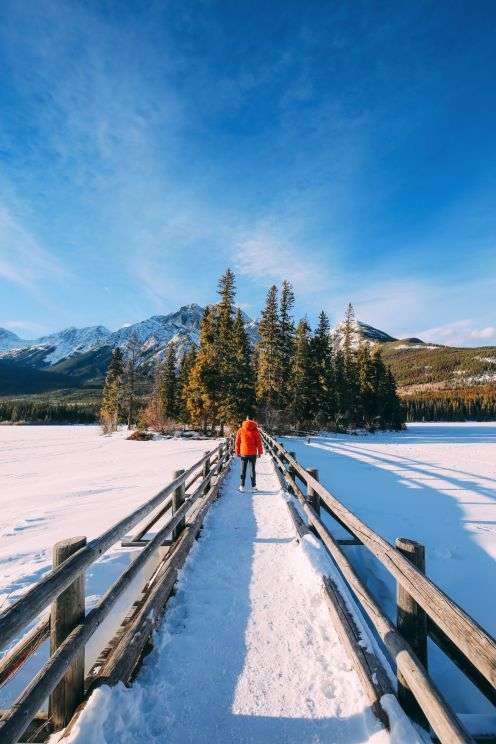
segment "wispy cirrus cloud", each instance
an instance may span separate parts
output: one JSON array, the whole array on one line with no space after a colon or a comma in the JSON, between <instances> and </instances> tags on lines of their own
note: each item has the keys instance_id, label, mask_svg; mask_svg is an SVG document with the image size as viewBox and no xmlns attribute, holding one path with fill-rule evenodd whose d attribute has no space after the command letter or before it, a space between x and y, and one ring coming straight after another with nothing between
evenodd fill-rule
<instances>
[{"instance_id":1,"label":"wispy cirrus cloud","mask_svg":"<svg viewBox=\"0 0 496 744\"><path fill-rule=\"evenodd\" d=\"M496 343L496 326L490 326L479 328L473 319L464 319L424 330L420 334L423 340L449 345L470 346L484 345L486 343L490 345Z\"/></svg>"},{"instance_id":2,"label":"wispy cirrus cloud","mask_svg":"<svg viewBox=\"0 0 496 744\"><path fill-rule=\"evenodd\" d=\"M48 279L59 279L68 274L57 259L41 246L39 242L5 206L0 205L0 277L14 284L34 292L39 292L42 283Z\"/></svg>"},{"instance_id":3,"label":"wispy cirrus cloud","mask_svg":"<svg viewBox=\"0 0 496 744\"><path fill-rule=\"evenodd\" d=\"M233 256L235 268L243 275L262 282L266 287L269 282L280 282L285 279L291 282L297 291L303 294L311 292L323 292L331 287L331 279L327 268L316 258L307 253L289 240L263 229L256 230L251 234L247 234L235 241Z\"/></svg>"}]
</instances>

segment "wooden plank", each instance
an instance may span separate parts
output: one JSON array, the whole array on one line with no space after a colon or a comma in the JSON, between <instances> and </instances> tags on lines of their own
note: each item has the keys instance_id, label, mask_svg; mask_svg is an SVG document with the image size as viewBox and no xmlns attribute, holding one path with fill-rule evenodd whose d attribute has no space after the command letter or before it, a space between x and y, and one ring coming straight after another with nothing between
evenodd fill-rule
<instances>
[{"instance_id":1,"label":"wooden plank","mask_svg":"<svg viewBox=\"0 0 496 744\"><path fill-rule=\"evenodd\" d=\"M157 494L101 535L90 542L56 569L51 572L18 600L0 614L0 649L12 639L36 616L77 578L79 574L96 560L131 529L138 524L159 505L167 499L171 502L174 490L185 481L199 467L209 458L211 453L207 453L198 462L193 465L179 478L169 484Z\"/></svg>"},{"instance_id":2,"label":"wooden plank","mask_svg":"<svg viewBox=\"0 0 496 744\"><path fill-rule=\"evenodd\" d=\"M173 494L172 508L172 512L174 515L185 501L185 486L183 482L181 485L176 488ZM172 539L176 540L184 528L185 526L184 516L178 523L172 534ZM174 479L178 478L184 473L184 469L179 469L174 472Z\"/></svg>"},{"instance_id":3,"label":"wooden plank","mask_svg":"<svg viewBox=\"0 0 496 744\"><path fill-rule=\"evenodd\" d=\"M40 646L43 642L49 638L50 632L50 621L49 616L44 618L36 625L7 652L0 660L0 687L4 685L23 665L27 660Z\"/></svg>"},{"instance_id":4,"label":"wooden plank","mask_svg":"<svg viewBox=\"0 0 496 744\"><path fill-rule=\"evenodd\" d=\"M126 570L105 593L96 606L87 615L84 622L77 627L59 647L16 701L10 718L0 725L0 739L3 744L14 744L22 734L45 700L65 674L78 654L111 610L114 604L136 576L141 571L172 531L191 504L192 497L187 499L170 521L166 524L144 548Z\"/></svg>"},{"instance_id":5,"label":"wooden plank","mask_svg":"<svg viewBox=\"0 0 496 744\"><path fill-rule=\"evenodd\" d=\"M496 690L485 678L479 671L435 623L431 618L427 618L427 627L429 636L433 641L464 674L485 697L496 707Z\"/></svg>"},{"instance_id":6,"label":"wooden plank","mask_svg":"<svg viewBox=\"0 0 496 744\"><path fill-rule=\"evenodd\" d=\"M37 742L46 742L51 733L53 733L53 728L47 713L40 713L31 722L19 741L24 742L36 743ZM5 710L0 710L0 721L9 716L11 712L10 709Z\"/></svg>"},{"instance_id":7,"label":"wooden plank","mask_svg":"<svg viewBox=\"0 0 496 744\"><path fill-rule=\"evenodd\" d=\"M389 720L380 703L383 694L394 694L389 678L385 670L374 653L367 649L363 644L363 639L354 619L350 613L342 596L333 580L329 577L323 576L323 593L336 631L357 673L374 712L384 725L389 729Z\"/></svg>"},{"instance_id":8,"label":"wooden plank","mask_svg":"<svg viewBox=\"0 0 496 744\"><path fill-rule=\"evenodd\" d=\"M408 643L425 668L428 669L427 642L427 617L425 613L401 584L397 582L397 618L396 623L398 630ZM424 728L428 729L428 723L400 669L397 671L398 691L398 700L409 717ZM404 538L397 538L395 547L412 562L421 572L425 574L425 547L418 542Z\"/></svg>"},{"instance_id":9,"label":"wooden plank","mask_svg":"<svg viewBox=\"0 0 496 744\"><path fill-rule=\"evenodd\" d=\"M376 533L335 498L316 480L306 473L308 483L318 492L322 500L329 508L332 514L339 518L346 526L381 562L424 610L491 684L496 687L496 640L452 600L436 585L426 577L386 540ZM285 453L286 458L293 468L302 469L298 462ZM280 444L272 440L279 453L284 449Z\"/></svg>"},{"instance_id":10,"label":"wooden plank","mask_svg":"<svg viewBox=\"0 0 496 744\"><path fill-rule=\"evenodd\" d=\"M50 654L53 655L74 629L84 621L85 613L85 576L82 572L57 598L52 604L50 614ZM58 730L66 726L83 698L84 692L85 648L82 646L66 671L63 677L57 685L51 692L49 700L49 714L54 730ZM55 569L64 563L68 558L86 545L86 537L74 537L56 543L53 548L53 565Z\"/></svg>"},{"instance_id":11,"label":"wooden plank","mask_svg":"<svg viewBox=\"0 0 496 744\"><path fill-rule=\"evenodd\" d=\"M129 682L142 655L143 651L154 629L160 623L163 612L176 582L179 570L183 566L189 552L200 530L207 511L211 504L217 497L220 486L227 468L205 498L201 508L195 518L194 523L187 527L172 550L167 556L144 600L132 620L128 624L115 647L100 670L94 684L114 684L119 681Z\"/></svg>"},{"instance_id":12,"label":"wooden plank","mask_svg":"<svg viewBox=\"0 0 496 744\"><path fill-rule=\"evenodd\" d=\"M307 485L307 491L306 498L313 508L318 516L320 517L320 496L311 485ZM315 480L319 481L319 471L314 468L310 468L306 470Z\"/></svg>"},{"instance_id":13,"label":"wooden plank","mask_svg":"<svg viewBox=\"0 0 496 744\"><path fill-rule=\"evenodd\" d=\"M297 511L294 505L290 501L286 501L287 506L296 531L300 539L310 532L310 531Z\"/></svg>"},{"instance_id":14,"label":"wooden plank","mask_svg":"<svg viewBox=\"0 0 496 744\"><path fill-rule=\"evenodd\" d=\"M351 546L356 546L363 545L363 543L357 538L336 538L336 542L338 545Z\"/></svg>"},{"instance_id":15,"label":"wooden plank","mask_svg":"<svg viewBox=\"0 0 496 744\"><path fill-rule=\"evenodd\" d=\"M459 744L473 741L469 734L465 731L450 707L429 677L425 669L406 642L382 611L379 606L360 580L346 557L330 533L309 504L305 504L304 508L309 520L314 526L325 546L366 612L389 653L406 680L435 732L443 744Z\"/></svg>"}]
</instances>

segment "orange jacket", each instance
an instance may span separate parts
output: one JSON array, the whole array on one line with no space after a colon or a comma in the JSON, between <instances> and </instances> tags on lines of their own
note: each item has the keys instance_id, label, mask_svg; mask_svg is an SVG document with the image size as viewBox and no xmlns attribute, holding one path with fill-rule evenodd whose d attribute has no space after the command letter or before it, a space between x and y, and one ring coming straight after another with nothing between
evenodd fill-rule
<instances>
[{"instance_id":1,"label":"orange jacket","mask_svg":"<svg viewBox=\"0 0 496 744\"><path fill-rule=\"evenodd\" d=\"M244 456L263 455L263 446L261 437L256 423L251 420L245 420L239 429L236 436L235 450L237 456Z\"/></svg>"}]
</instances>

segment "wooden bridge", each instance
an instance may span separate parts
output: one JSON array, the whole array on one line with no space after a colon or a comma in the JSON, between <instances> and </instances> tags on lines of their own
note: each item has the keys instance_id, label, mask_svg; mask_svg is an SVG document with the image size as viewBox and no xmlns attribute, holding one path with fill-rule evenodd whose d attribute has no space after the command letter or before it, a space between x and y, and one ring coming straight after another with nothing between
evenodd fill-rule
<instances>
[{"instance_id":1,"label":"wooden bridge","mask_svg":"<svg viewBox=\"0 0 496 744\"><path fill-rule=\"evenodd\" d=\"M10 709L1 713L0 742L44 741L53 730L72 731L94 690L102 685L133 684L143 659L153 644L153 637L177 583L178 573L198 536L208 509L221 493L226 523L238 535L217 535L218 550L225 550L230 572L224 594L241 592L239 573L249 574L253 543L258 543L262 569L250 586L251 602L264 605L260 616L270 629L263 650L255 649L257 671L244 683L249 690L265 685L262 696L272 697L280 720L277 735L273 717L258 734L245 717L264 717L264 700L235 710L236 716L227 716L218 685L203 693L205 709L218 708L212 713L217 741L290 741L292 730L296 740L305 741L304 729L293 728L303 698L312 697L312 684L306 679L304 667L293 658L285 674L272 668L294 654L294 644L302 644L303 618L307 616L305 633L312 633L312 604L302 594L288 566L290 543L318 541L332 559L318 589L325 601L329 627L338 635L339 649L314 636L310 642L318 647L318 656L344 653L360 681L356 699L368 701L378 730L387 731L393 723L391 701L397 699L407 716L444 744L474 741L428 673L427 638L433 641L494 706L496 699L496 641L424 575L423 547L402 537L392 546L342 505L319 481L316 470L305 470L273 436L263 433L268 455L265 459L257 518L277 532L269 538L248 534L249 496L235 493L233 476L223 485L232 463L232 442L226 439L186 471L178 471L174 480L159 493L99 537L86 544L85 538L74 538L55 545L53 571L0 615L0 649L13 642L25 628L34 625L0 660L0 686L12 678L41 643L50 638L50 658ZM342 549L349 544L371 552L397 580L397 622L394 626L359 577ZM117 542L140 549L133 561L86 615L84 607L84 572ZM132 596L126 617L87 674L85 670L85 646L143 570L151 564L154 571L137 596ZM210 657L202 647L195 648L195 675L214 675L224 641L205 618L206 630L220 646ZM349 728L341 726L339 735L331 719L307 741L358 741ZM169 681L182 689L175 702L179 708L199 688L192 677L178 674ZM226 620L226 608L217 607L232 644L242 644L236 612ZM332 685L334 674L342 686L355 684L329 659L323 668ZM293 624L278 619L278 607L272 594L291 607L290 617L302 620ZM269 564L277 561L278 587L262 586ZM179 736L163 732L163 741L190 741L184 728ZM344 527L349 537L336 539L332 525ZM496 731L487 733L484 741L496 741ZM255 646L265 639L258 626ZM239 654L239 649L227 647L224 654ZM191 741L208 741L194 732ZM315 716L310 699L308 718ZM183 723L187 722L188 707L183 710ZM260 675L260 666L266 667L262 683ZM48 698L48 712L41 712Z\"/></svg>"}]
</instances>

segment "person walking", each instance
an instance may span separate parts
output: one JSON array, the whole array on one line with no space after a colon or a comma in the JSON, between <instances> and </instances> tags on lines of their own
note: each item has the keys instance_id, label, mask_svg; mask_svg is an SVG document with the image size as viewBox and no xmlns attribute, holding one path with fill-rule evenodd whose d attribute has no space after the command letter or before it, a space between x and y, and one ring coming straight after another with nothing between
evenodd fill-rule
<instances>
[{"instance_id":1,"label":"person walking","mask_svg":"<svg viewBox=\"0 0 496 744\"><path fill-rule=\"evenodd\" d=\"M239 490L243 492L245 489L246 474L248 463L250 463L251 469L251 478L252 490L256 492L256 459L263 454L263 446L261 436L257 426L256 422L247 417L237 432L235 444L235 451L237 456L241 458L242 463Z\"/></svg>"}]
</instances>

